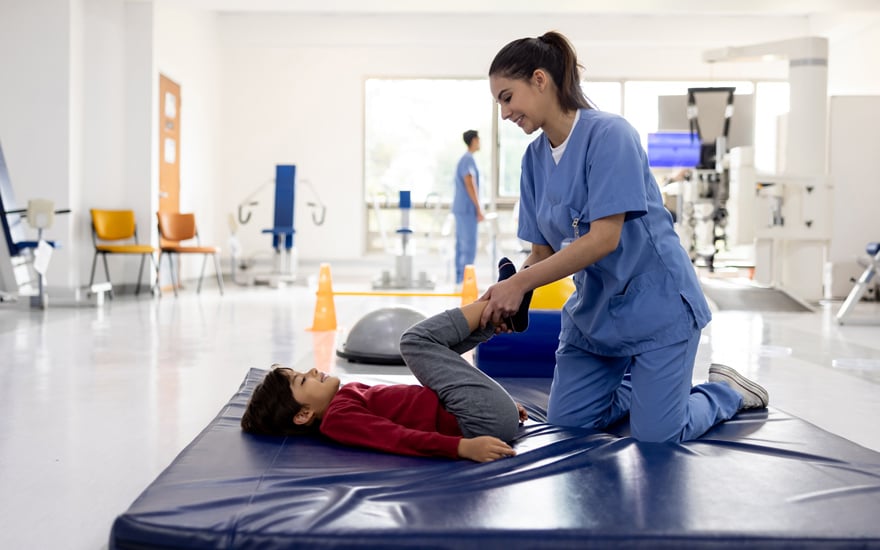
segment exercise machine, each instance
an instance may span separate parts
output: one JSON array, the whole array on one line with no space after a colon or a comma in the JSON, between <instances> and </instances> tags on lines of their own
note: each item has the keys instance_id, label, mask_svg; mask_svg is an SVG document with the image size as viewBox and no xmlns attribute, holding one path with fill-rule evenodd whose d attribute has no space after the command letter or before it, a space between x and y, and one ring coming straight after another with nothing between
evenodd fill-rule
<instances>
[{"instance_id":1,"label":"exercise machine","mask_svg":"<svg viewBox=\"0 0 880 550\"><path fill-rule=\"evenodd\" d=\"M53 249L57 247L57 242L43 239L43 232L52 226L55 215L70 213L69 209L55 209L52 201L45 199L29 199L26 208L21 208L16 202L3 152L0 145L0 229L4 234L3 242L0 246L0 302L16 302L21 295L29 295L31 308L44 309L48 303L45 280ZM37 230L37 239L33 240L28 238L25 224ZM99 299L103 299L103 292L108 289L100 288Z\"/></svg>"},{"instance_id":2,"label":"exercise machine","mask_svg":"<svg viewBox=\"0 0 880 550\"><path fill-rule=\"evenodd\" d=\"M277 165L275 178L266 181L260 185L238 204L236 215L230 214L228 222L230 230L229 246L231 253L232 280L238 284L247 285L265 284L277 289L282 284L296 282L297 260L294 242L295 228L296 176L296 165ZM250 209L260 203L255 198L269 185L274 185L273 227L262 229L262 233L271 235L273 256L271 273L253 275L243 282L238 280L237 273L239 269L247 269L248 263L242 258L242 247L237 236L238 228L251 222L253 213ZM312 221L319 226L323 224L326 216L326 207L315 190L307 180L301 180L300 183L310 188L316 200L307 203L312 215Z\"/></svg>"},{"instance_id":3,"label":"exercise machine","mask_svg":"<svg viewBox=\"0 0 880 550\"><path fill-rule=\"evenodd\" d=\"M400 226L396 231L400 238L400 248L395 260L395 271L384 270L379 279L373 282L373 289L404 289L408 288L431 289L435 288L435 282L427 276L426 272L420 271L417 278L413 278L413 256L410 241L413 231L410 226L411 195L410 191L399 191L399 205L401 216Z\"/></svg>"}]
</instances>

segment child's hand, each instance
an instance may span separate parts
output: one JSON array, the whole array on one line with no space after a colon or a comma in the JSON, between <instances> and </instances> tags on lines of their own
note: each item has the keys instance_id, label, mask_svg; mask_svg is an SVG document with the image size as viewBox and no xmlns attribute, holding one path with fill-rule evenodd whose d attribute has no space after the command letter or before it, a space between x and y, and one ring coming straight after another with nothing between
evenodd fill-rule
<instances>
[{"instance_id":1,"label":"child's hand","mask_svg":"<svg viewBox=\"0 0 880 550\"><path fill-rule=\"evenodd\" d=\"M518 409L519 418L520 422L524 422L528 420L528 414L524 407L520 404L516 402L517 411Z\"/></svg>"},{"instance_id":2,"label":"child's hand","mask_svg":"<svg viewBox=\"0 0 880 550\"><path fill-rule=\"evenodd\" d=\"M459 443L458 448L458 454L460 458L464 458L479 462L487 462L506 457L516 455L515 451L506 443L497 438L490 436L480 436L473 438L462 438Z\"/></svg>"}]
</instances>

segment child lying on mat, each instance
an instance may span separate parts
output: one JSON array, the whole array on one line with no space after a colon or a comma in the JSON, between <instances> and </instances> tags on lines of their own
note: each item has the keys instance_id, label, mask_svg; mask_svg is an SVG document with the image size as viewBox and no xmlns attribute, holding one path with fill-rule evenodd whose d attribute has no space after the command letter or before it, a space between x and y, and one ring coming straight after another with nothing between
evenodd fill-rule
<instances>
[{"instance_id":1,"label":"child lying on mat","mask_svg":"<svg viewBox=\"0 0 880 550\"><path fill-rule=\"evenodd\" d=\"M508 443L517 436L519 422L527 420L527 414L500 385L462 358L461 354L494 336L495 328L491 325L480 329L480 319L487 302L475 302L461 308L449 310L429 318L408 329L401 337L400 350L404 361L422 385L366 385L355 381L341 386L338 378L313 369L305 374L276 365L255 389L241 421L242 429L250 433L270 435L291 435L318 432L339 443L406 455L464 458L480 462L486 462L516 454ZM502 325L501 329L521 331L527 327L530 293L524 298L519 312ZM516 270L506 257L499 264L500 280L511 276Z\"/></svg>"}]
</instances>

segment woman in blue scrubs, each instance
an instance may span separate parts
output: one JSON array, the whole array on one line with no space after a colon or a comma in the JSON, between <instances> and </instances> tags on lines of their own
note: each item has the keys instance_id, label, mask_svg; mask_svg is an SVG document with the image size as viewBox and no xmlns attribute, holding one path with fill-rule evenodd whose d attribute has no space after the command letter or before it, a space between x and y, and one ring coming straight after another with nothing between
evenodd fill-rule
<instances>
[{"instance_id":1,"label":"woman in blue scrubs","mask_svg":"<svg viewBox=\"0 0 880 550\"><path fill-rule=\"evenodd\" d=\"M579 66L573 48L562 34L549 32L540 37L519 39L505 46L495 57L489 72L492 95L500 105L502 117L520 126L526 134L543 131L529 146L523 158L518 237L533 244L523 271L490 287L481 299L489 301L481 321L498 325L517 312L526 292L572 274L576 289L562 309L562 327L548 409L548 421L559 425L604 428L629 414L632 434L638 441L677 442L695 439L718 423L732 417L739 409L767 407L767 391L727 366L711 365L708 383L690 386L701 329L712 319L692 264L674 232L671 215L664 207L637 133L623 118L593 109L580 88Z\"/></svg>"}]
</instances>

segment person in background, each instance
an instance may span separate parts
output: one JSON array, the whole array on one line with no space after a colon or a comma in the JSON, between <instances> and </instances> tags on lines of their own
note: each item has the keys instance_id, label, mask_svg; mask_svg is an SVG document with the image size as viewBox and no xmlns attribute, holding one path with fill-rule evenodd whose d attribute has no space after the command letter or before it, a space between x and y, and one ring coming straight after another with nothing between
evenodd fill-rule
<instances>
[{"instance_id":1,"label":"person in background","mask_svg":"<svg viewBox=\"0 0 880 550\"><path fill-rule=\"evenodd\" d=\"M525 152L522 164L518 237L532 244L521 271L492 285L480 299L488 301L480 324L497 326L519 309L526 292L573 274L575 290L563 307L555 368L548 406L548 423L604 429L629 414L632 437L645 442L680 442L698 438L713 426L734 416L741 409L766 407L769 400L766 390L728 366L711 364L708 382L692 387L693 368L702 329L712 319L694 268L673 229L672 216L663 206L659 187L653 177L637 131L623 118L594 109L582 91L578 60L569 40L555 31L538 37L517 39L500 49L489 69L491 93L500 106L502 118L518 125L526 134L542 131Z\"/></svg>"},{"instance_id":2,"label":"person in background","mask_svg":"<svg viewBox=\"0 0 880 550\"><path fill-rule=\"evenodd\" d=\"M480 150L480 139L477 130L469 130L463 133L463 141L467 146L467 150L458 162L455 173L454 192L452 207L452 213L455 219L455 281L456 285L462 285L465 265L474 264L477 248L478 226L484 219L479 197L480 175L474 157L474 153Z\"/></svg>"}]
</instances>

